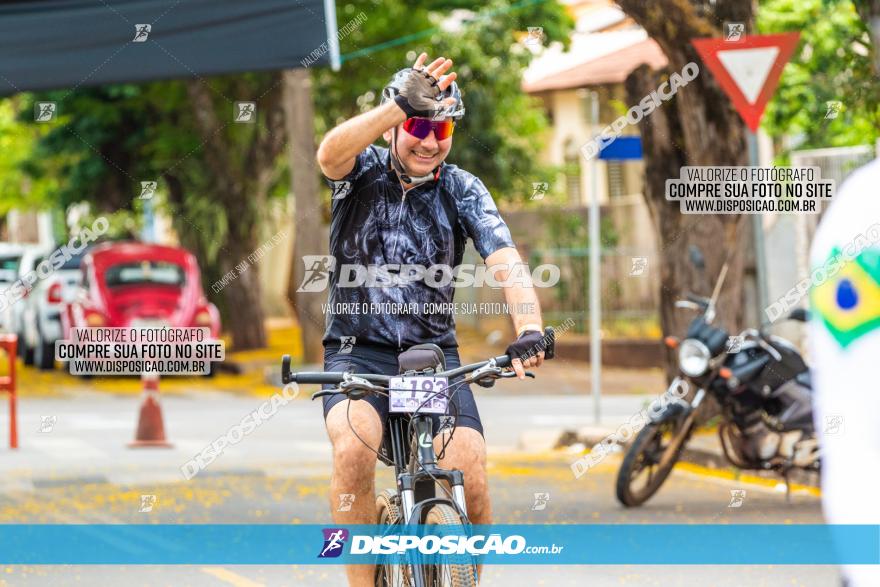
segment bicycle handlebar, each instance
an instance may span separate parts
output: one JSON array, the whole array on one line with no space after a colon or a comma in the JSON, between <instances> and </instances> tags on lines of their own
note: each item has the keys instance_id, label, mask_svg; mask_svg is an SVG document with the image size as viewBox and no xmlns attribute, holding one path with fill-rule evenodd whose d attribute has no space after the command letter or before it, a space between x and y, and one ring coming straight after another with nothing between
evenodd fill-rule
<instances>
[{"instance_id":1,"label":"bicycle handlebar","mask_svg":"<svg viewBox=\"0 0 880 587\"><path fill-rule=\"evenodd\" d=\"M303 372L293 373L287 372L287 377L284 376L284 363L290 359L286 354L282 360L282 378L286 384L292 382L306 384L337 384L342 383L346 374L341 372ZM436 377L446 377L450 379L466 374L490 363L488 360L436 373ZM388 385L392 376L373 374L350 373L349 377L361 378L373 383ZM510 359L506 354L494 358L497 367L504 368L510 366Z\"/></svg>"},{"instance_id":2,"label":"bicycle handlebar","mask_svg":"<svg viewBox=\"0 0 880 587\"><path fill-rule=\"evenodd\" d=\"M283 355L282 360L282 382L285 384L293 382L307 384L339 384L343 382L345 373L335 372L290 372L291 362L290 355ZM493 360L498 368L505 368L511 366L511 358L505 354L489 360L483 361L436 373L436 377L446 377L450 379L467 374L487 365ZM544 329L546 342L545 358L553 358L555 354L555 332L551 326ZM358 377L373 383L388 385L392 376L373 374L348 374L349 377Z\"/></svg>"},{"instance_id":3,"label":"bicycle handlebar","mask_svg":"<svg viewBox=\"0 0 880 587\"><path fill-rule=\"evenodd\" d=\"M307 384L338 384L342 382L345 373L339 372L300 372L298 373L291 373L288 382L302 383ZM352 373L350 376L364 379L372 383L388 384L390 380L390 376L371 374L356 374Z\"/></svg>"}]
</instances>

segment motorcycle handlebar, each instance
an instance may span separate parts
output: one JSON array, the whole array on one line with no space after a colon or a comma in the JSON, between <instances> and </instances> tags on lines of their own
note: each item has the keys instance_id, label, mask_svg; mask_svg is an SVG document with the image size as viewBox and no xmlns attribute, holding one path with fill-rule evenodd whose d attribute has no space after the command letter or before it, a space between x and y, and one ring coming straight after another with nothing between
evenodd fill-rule
<instances>
[{"instance_id":1,"label":"motorcycle handlebar","mask_svg":"<svg viewBox=\"0 0 880 587\"><path fill-rule=\"evenodd\" d=\"M705 307L709 305L709 299L704 297L695 295L696 294L686 293L686 299L699 305Z\"/></svg>"},{"instance_id":2,"label":"motorcycle handlebar","mask_svg":"<svg viewBox=\"0 0 880 587\"><path fill-rule=\"evenodd\" d=\"M764 366L770 361L769 355L759 355L756 359L749 361L742 365L731 369L731 374L738 382L746 382L750 381L763 370Z\"/></svg>"}]
</instances>

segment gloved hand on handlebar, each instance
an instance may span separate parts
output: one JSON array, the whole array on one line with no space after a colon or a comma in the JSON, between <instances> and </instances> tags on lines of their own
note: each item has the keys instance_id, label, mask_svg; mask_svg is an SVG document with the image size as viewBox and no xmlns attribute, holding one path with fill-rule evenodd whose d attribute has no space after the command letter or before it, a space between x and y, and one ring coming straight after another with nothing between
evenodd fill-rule
<instances>
[{"instance_id":1,"label":"gloved hand on handlebar","mask_svg":"<svg viewBox=\"0 0 880 587\"><path fill-rule=\"evenodd\" d=\"M519 379L525 379L525 369L529 367L540 367L543 363L545 351L549 342L543 333L535 330L524 330L515 341L508 346L505 352L511 359L511 364L516 374Z\"/></svg>"}]
</instances>

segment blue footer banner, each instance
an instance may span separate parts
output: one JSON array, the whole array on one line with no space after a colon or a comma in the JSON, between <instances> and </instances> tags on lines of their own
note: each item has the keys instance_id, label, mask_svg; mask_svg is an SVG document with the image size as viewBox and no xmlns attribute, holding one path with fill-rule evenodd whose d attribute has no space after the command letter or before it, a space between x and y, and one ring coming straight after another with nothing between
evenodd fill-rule
<instances>
[{"instance_id":1,"label":"blue footer banner","mask_svg":"<svg viewBox=\"0 0 880 587\"><path fill-rule=\"evenodd\" d=\"M689 565L694 564L735 565L783 565L880 564L880 525L523 525L461 526L367 526L215 524L193 525L132 525L126 524L24 525L0 525L0 564L374 564L436 557L488 564L576 564Z\"/></svg>"}]
</instances>

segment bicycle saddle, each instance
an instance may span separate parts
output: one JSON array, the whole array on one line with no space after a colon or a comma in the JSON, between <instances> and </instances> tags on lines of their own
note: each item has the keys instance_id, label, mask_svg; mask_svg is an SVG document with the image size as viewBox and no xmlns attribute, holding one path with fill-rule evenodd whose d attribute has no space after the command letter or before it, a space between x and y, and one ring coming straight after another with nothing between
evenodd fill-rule
<instances>
[{"instance_id":1,"label":"bicycle saddle","mask_svg":"<svg viewBox=\"0 0 880 587\"><path fill-rule=\"evenodd\" d=\"M426 343L413 346L398 355L399 373L403 374L410 371L421 371L427 369L432 369L436 372L445 370L445 357L442 350L438 345L431 343Z\"/></svg>"}]
</instances>

